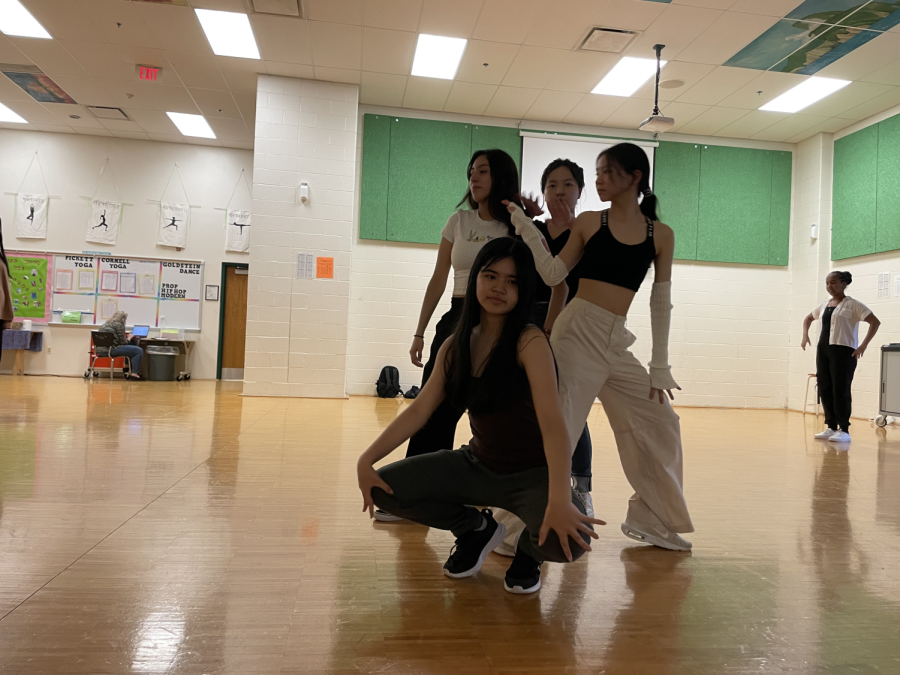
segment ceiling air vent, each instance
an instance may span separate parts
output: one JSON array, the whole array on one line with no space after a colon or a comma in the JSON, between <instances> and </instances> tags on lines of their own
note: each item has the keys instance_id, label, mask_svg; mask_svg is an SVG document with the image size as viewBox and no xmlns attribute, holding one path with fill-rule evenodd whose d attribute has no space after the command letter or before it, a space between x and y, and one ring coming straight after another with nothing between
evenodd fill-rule
<instances>
[{"instance_id":1,"label":"ceiling air vent","mask_svg":"<svg viewBox=\"0 0 900 675\"><path fill-rule=\"evenodd\" d=\"M594 27L580 47L583 50L614 53L620 53L641 33L638 31L631 31L606 28Z\"/></svg>"},{"instance_id":2,"label":"ceiling air vent","mask_svg":"<svg viewBox=\"0 0 900 675\"><path fill-rule=\"evenodd\" d=\"M102 119L119 120L129 120L129 118L122 109L113 107L93 106L85 106L95 117Z\"/></svg>"},{"instance_id":3,"label":"ceiling air vent","mask_svg":"<svg viewBox=\"0 0 900 675\"><path fill-rule=\"evenodd\" d=\"M262 13L296 17L303 17L302 6L302 0L252 0L253 10L258 13Z\"/></svg>"}]
</instances>

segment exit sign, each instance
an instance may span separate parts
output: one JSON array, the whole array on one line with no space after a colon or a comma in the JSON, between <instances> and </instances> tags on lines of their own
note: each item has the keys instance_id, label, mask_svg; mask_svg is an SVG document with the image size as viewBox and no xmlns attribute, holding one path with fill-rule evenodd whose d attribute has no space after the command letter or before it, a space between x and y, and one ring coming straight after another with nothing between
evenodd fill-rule
<instances>
[{"instance_id":1,"label":"exit sign","mask_svg":"<svg viewBox=\"0 0 900 675\"><path fill-rule=\"evenodd\" d=\"M163 72L162 69L154 66L140 65L136 65L136 70L139 81L158 82L161 80Z\"/></svg>"}]
</instances>

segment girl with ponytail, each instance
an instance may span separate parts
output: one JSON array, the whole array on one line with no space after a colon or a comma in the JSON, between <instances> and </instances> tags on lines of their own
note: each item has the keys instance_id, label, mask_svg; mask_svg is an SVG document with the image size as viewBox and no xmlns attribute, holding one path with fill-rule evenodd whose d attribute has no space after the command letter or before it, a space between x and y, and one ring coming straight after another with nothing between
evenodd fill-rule
<instances>
[{"instance_id":1,"label":"girl with ponytail","mask_svg":"<svg viewBox=\"0 0 900 675\"><path fill-rule=\"evenodd\" d=\"M570 237L557 258L549 252L537 227L516 204L507 204L514 226L533 253L539 274L555 293L566 293L565 277L577 263L580 277L577 294L555 322L548 316L548 324L553 325L551 341L558 362L561 394L571 446L581 433L595 398L599 397L613 429L625 474L636 493L631 497L622 530L627 537L671 550L690 550L691 544L677 534L694 531L681 486L683 462L679 420L671 406L672 389L680 389L671 374L668 359L668 340L671 311L671 277L674 249L674 232L657 218L657 199L650 188L650 165L645 150L629 142L605 149L598 157L596 187L601 200L612 204L603 212L582 212L576 219L570 205L563 199L549 199L547 205L555 223L572 223ZM648 372L627 349L637 339L625 328L626 316L651 264L656 268L650 300L653 351ZM562 307L564 303L551 301L551 307Z\"/></svg>"}]
</instances>

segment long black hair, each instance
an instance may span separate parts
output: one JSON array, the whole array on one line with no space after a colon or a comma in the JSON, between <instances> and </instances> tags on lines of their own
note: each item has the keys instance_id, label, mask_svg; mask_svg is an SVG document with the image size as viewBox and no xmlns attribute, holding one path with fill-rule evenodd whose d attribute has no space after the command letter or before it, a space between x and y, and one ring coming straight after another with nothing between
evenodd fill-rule
<instances>
[{"instance_id":1,"label":"long black hair","mask_svg":"<svg viewBox=\"0 0 900 675\"><path fill-rule=\"evenodd\" d=\"M466 409L478 413L488 412L529 390L527 377L518 364L518 343L520 335L530 322L537 275L533 256L527 246L519 240L503 237L492 240L483 246L472 266L462 312L455 331L452 335L446 365L446 395L451 404L461 410ZM518 291L518 303L506 316L500 338L492 350L480 377L480 386L473 389L471 338L474 328L480 324L481 308L477 298L477 278L482 271L497 262L510 257L515 265Z\"/></svg>"},{"instance_id":2,"label":"long black hair","mask_svg":"<svg viewBox=\"0 0 900 675\"><path fill-rule=\"evenodd\" d=\"M650 189L650 176L651 172L649 160L643 149L633 143L620 143L603 151L598 155L597 162L603 157L627 174L632 175L637 171L641 171L642 175L637 187L638 194L643 195L643 199L640 203L640 209L643 214L653 220L657 220L658 198Z\"/></svg>"},{"instance_id":3,"label":"long black hair","mask_svg":"<svg viewBox=\"0 0 900 675\"><path fill-rule=\"evenodd\" d=\"M571 160L559 158L550 162L544 170L540 182L542 194L545 190L546 186L550 174L557 169L563 167L567 168L581 191L585 188L584 170L578 164Z\"/></svg>"},{"instance_id":4,"label":"long black hair","mask_svg":"<svg viewBox=\"0 0 900 675\"><path fill-rule=\"evenodd\" d=\"M515 229L511 222L511 216L502 200L508 200L521 206L518 170L515 162L509 154L499 149L484 149L474 152L467 167L467 181L471 174L474 163L480 156L486 156L489 165L492 184L488 200L490 212L493 218L507 225L510 237L515 237ZM467 203L471 210L477 210L479 206L468 189L466 193L457 205L459 207Z\"/></svg>"}]
</instances>

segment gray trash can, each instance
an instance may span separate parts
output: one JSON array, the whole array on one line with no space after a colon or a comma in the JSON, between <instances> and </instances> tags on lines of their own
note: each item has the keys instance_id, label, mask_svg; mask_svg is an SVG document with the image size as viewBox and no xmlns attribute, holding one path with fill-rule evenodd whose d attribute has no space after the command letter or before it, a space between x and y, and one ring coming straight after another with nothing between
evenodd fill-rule
<instances>
[{"instance_id":1,"label":"gray trash can","mask_svg":"<svg viewBox=\"0 0 900 675\"><path fill-rule=\"evenodd\" d=\"M177 348L169 346L149 346L145 349L149 360L148 366L149 378L150 381L175 381L175 357L179 353Z\"/></svg>"}]
</instances>

